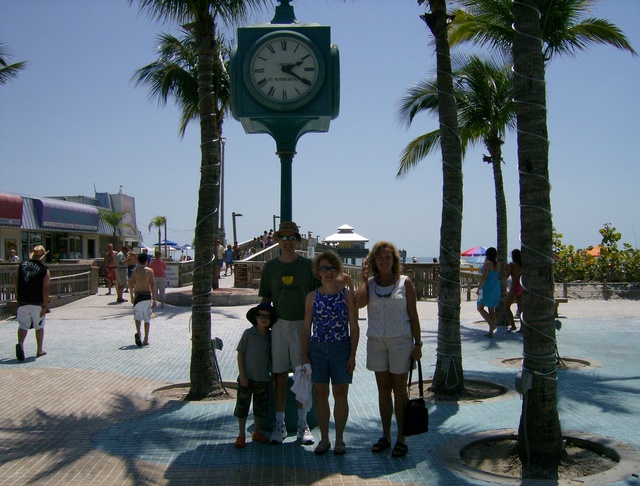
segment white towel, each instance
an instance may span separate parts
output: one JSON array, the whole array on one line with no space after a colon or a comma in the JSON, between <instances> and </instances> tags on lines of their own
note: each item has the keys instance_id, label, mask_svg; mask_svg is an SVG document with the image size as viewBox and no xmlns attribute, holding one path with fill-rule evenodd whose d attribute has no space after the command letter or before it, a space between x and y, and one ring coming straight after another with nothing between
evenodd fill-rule
<instances>
[{"instance_id":1,"label":"white towel","mask_svg":"<svg viewBox=\"0 0 640 486\"><path fill-rule=\"evenodd\" d=\"M307 363L303 366L297 366L294 371L293 379L294 383L291 387L291 391L295 394L296 400L302 404L304 410L308 412L312 407L312 385L311 378L312 370L310 364Z\"/></svg>"}]
</instances>

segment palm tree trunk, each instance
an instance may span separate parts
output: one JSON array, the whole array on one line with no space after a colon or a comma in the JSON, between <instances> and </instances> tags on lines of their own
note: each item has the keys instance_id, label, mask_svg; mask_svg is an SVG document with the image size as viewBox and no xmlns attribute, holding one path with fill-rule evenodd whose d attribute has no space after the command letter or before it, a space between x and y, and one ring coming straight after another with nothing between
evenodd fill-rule
<instances>
[{"instance_id":1,"label":"palm tree trunk","mask_svg":"<svg viewBox=\"0 0 640 486\"><path fill-rule=\"evenodd\" d=\"M439 279L438 302L438 313L439 317L438 334L437 359L432 388L436 391L446 393L454 393L464 388L460 326L460 307L461 303L460 280L460 261L463 199L462 172L462 153L458 125L456 100L454 92L449 43L447 33L448 17L445 0L429 0L431 13L422 16L435 38L437 65L438 107L441 136L441 146L443 161L443 204L441 220L440 249L441 275Z\"/></svg>"},{"instance_id":2,"label":"palm tree trunk","mask_svg":"<svg viewBox=\"0 0 640 486\"><path fill-rule=\"evenodd\" d=\"M496 323L499 325L506 324L507 315L504 306L507 294L506 269L508 250L508 233L507 210L502 170L502 158L499 144L497 147L490 149L491 161L493 167L496 207L496 218L497 258L500 265L499 277L500 289L500 300L496 312Z\"/></svg>"},{"instance_id":3,"label":"palm tree trunk","mask_svg":"<svg viewBox=\"0 0 640 486\"><path fill-rule=\"evenodd\" d=\"M520 186L520 207L523 271L523 334L524 346L523 373L532 375L532 388L524 393L518 438L518 449L523 465L523 477L528 477L533 468L541 467L549 470L550 478L557 477L557 467L562 453L562 434L557 408L557 388L552 245L553 241L548 164L548 148L544 62L540 37L539 0L522 0L514 3L514 45L515 96L518 136L518 154Z\"/></svg>"},{"instance_id":4,"label":"palm tree trunk","mask_svg":"<svg viewBox=\"0 0 640 486\"><path fill-rule=\"evenodd\" d=\"M214 358L211 342L211 319L210 302L215 244L214 238L217 233L217 217L220 183L219 133L215 114L216 108L213 94L213 57L215 49L215 31L214 20L205 7L192 27L195 33L198 58L199 104L201 136L201 174L195 235L196 242L193 281L192 328L192 343L190 375L191 379L191 386L187 399L198 400L210 395L220 395L224 393L220 377L214 365Z\"/></svg>"}]
</instances>

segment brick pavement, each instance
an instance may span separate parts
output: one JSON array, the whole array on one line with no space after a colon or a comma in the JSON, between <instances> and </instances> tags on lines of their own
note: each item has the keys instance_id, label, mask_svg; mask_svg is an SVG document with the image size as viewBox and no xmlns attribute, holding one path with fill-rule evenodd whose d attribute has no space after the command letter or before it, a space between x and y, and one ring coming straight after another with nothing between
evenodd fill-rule
<instances>
[{"instance_id":1,"label":"brick pavement","mask_svg":"<svg viewBox=\"0 0 640 486\"><path fill-rule=\"evenodd\" d=\"M501 398L472 404L430 403L431 431L426 435L408 438L409 454L401 460L370 452L370 446L380 436L374 375L365 369L366 311L361 311L362 338L354 382L350 391L350 416L345 435L348 454L315 456L312 446L302 446L290 436L282 447L249 443L244 451L232 448L238 427L232 414L234 402L185 403L153 399L149 391L169 383L189 381L189 308L168 306L157 310L152 322L151 347L139 349L133 343L134 324L129 304L114 305L113 298L98 294L54 310L48 317L44 345L49 354L35 360L35 338L30 331L25 347L27 359L20 364L15 357L16 321L0 321L0 451L0 485L70 485L295 484L489 484L481 479L458 475L436 459L436 450L453 439L479 431L517 428L522 402L515 392ZM640 389L640 365L636 349L640 332L640 303L625 301L572 301L561 306L563 328L558 334L560 355L593 360L601 367L559 372L559 410L563 430L574 430L612 437L640 449L637 394ZM461 313L465 377L500 383L512 390L516 369L499 364L500 360L521 355L521 336L500 330L492 341L482 336L487 328L479 323L473 302L464 302ZM225 347L218 355L224 381L234 381L236 375L235 346L247 323L243 317L250 305L212 309L212 334L223 339ZM427 372L435 361L436 303L422 301L419 306L425 346L423 363ZM640 484L635 477L591 484Z\"/></svg>"}]
</instances>

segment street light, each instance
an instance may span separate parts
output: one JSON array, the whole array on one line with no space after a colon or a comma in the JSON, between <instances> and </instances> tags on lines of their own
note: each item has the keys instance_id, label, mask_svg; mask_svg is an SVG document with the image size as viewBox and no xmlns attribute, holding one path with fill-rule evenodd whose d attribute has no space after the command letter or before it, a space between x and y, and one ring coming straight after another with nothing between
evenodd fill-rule
<instances>
[{"instance_id":1,"label":"street light","mask_svg":"<svg viewBox=\"0 0 640 486\"><path fill-rule=\"evenodd\" d=\"M236 241L237 242L236 223L236 217L242 217L243 215L239 213L232 212L232 216L233 234L233 238L234 245Z\"/></svg>"},{"instance_id":2,"label":"street light","mask_svg":"<svg viewBox=\"0 0 640 486\"><path fill-rule=\"evenodd\" d=\"M273 231L275 234L276 230L276 219L280 219L280 216L274 215L273 216Z\"/></svg>"},{"instance_id":3,"label":"street light","mask_svg":"<svg viewBox=\"0 0 640 486\"><path fill-rule=\"evenodd\" d=\"M225 164L225 148L226 138L222 137L220 139L220 199L219 204L220 208L219 215L219 223L218 230L219 238L224 244L225 240L224 215L224 186Z\"/></svg>"}]
</instances>

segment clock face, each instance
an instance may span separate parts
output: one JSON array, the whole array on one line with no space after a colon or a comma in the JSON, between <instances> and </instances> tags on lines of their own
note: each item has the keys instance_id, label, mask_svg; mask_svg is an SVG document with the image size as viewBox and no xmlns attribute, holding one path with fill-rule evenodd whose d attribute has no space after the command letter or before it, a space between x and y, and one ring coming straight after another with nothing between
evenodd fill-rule
<instances>
[{"instance_id":1,"label":"clock face","mask_svg":"<svg viewBox=\"0 0 640 486\"><path fill-rule=\"evenodd\" d=\"M324 67L321 56L317 48L306 37L293 32L285 33L269 34L258 41L249 53L245 67L245 78L247 86L253 97L260 103L269 108L288 111L299 108L313 99L321 87L324 76Z\"/></svg>"}]
</instances>

